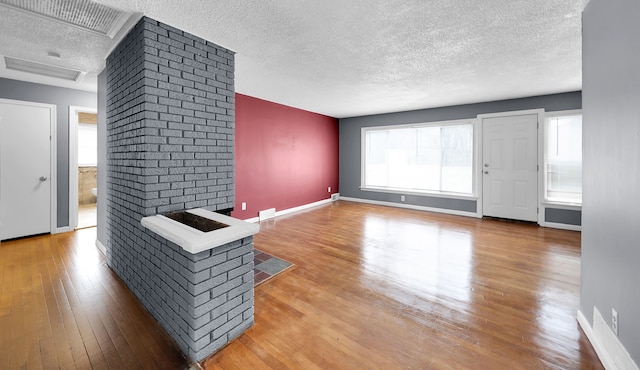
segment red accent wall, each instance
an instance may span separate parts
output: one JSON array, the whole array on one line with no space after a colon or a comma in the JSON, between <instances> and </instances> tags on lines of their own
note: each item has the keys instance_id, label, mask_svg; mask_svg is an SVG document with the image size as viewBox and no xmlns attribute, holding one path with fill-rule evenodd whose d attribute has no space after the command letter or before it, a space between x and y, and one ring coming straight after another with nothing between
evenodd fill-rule
<instances>
[{"instance_id":1,"label":"red accent wall","mask_svg":"<svg viewBox=\"0 0 640 370\"><path fill-rule=\"evenodd\" d=\"M235 208L231 216L241 219L257 217L259 211L274 208L279 211L330 198L330 194L338 192L339 141L338 136L338 119L286 106L236 93L235 106ZM246 201L247 209L242 212L241 203ZM331 193L327 191L331 186Z\"/></svg>"}]
</instances>

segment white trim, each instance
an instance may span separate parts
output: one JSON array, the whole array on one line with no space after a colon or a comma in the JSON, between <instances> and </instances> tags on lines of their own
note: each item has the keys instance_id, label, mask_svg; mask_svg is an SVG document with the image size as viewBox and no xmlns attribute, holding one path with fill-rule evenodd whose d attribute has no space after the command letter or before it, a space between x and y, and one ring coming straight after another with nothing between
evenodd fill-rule
<instances>
[{"instance_id":1,"label":"white trim","mask_svg":"<svg viewBox=\"0 0 640 370\"><path fill-rule=\"evenodd\" d=\"M593 328L589 323L587 319L580 310L577 314L577 321L591 343L599 358L603 365L607 369L620 369L639 370L638 366L633 360L628 352L618 338L609 327L597 308L594 305L593 320Z\"/></svg>"},{"instance_id":2,"label":"white trim","mask_svg":"<svg viewBox=\"0 0 640 370\"><path fill-rule=\"evenodd\" d=\"M419 196L439 198L455 199L468 200L477 200L478 198L473 195L466 195L454 193L440 192L441 193L433 192L428 192L414 191L406 189L386 188L360 187L360 191L364 191L377 192L391 194L412 195Z\"/></svg>"},{"instance_id":3,"label":"white trim","mask_svg":"<svg viewBox=\"0 0 640 370\"><path fill-rule=\"evenodd\" d=\"M540 203L544 206L544 208L562 209L569 210L581 211L583 207L579 204L564 203L544 201Z\"/></svg>"},{"instance_id":4,"label":"white trim","mask_svg":"<svg viewBox=\"0 0 640 370\"><path fill-rule=\"evenodd\" d=\"M346 201L362 203L385 206L408 209L439 213L461 216L477 218L477 214L474 212L470 212L428 207L390 202L383 201L379 201L357 198L345 197L341 197L338 199Z\"/></svg>"},{"instance_id":5,"label":"white trim","mask_svg":"<svg viewBox=\"0 0 640 370\"><path fill-rule=\"evenodd\" d=\"M50 166L51 166L51 212L51 233L54 233L57 227L57 155L57 106L52 104L43 104L41 105L50 107L51 117L51 130L50 134L51 140L51 157L50 155L51 162Z\"/></svg>"},{"instance_id":6,"label":"white trim","mask_svg":"<svg viewBox=\"0 0 640 370\"><path fill-rule=\"evenodd\" d=\"M325 200L318 201L311 203L291 208L279 211L276 211L274 217L276 217L302 211L311 208L331 203L336 200L330 199L323 199ZM260 217L254 217L252 218L246 219L243 221L256 223L260 221ZM339 196L339 192L334 194L338 194L338 199L344 199Z\"/></svg>"},{"instance_id":7,"label":"white trim","mask_svg":"<svg viewBox=\"0 0 640 370\"><path fill-rule=\"evenodd\" d=\"M104 245L97 239L96 238L95 244L99 251L106 257L106 249Z\"/></svg>"},{"instance_id":8,"label":"white trim","mask_svg":"<svg viewBox=\"0 0 640 370\"><path fill-rule=\"evenodd\" d=\"M73 230L77 227L78 219L78 160L77 156L78 146L77 140L78 120L78 112L85 112L97 114L97 108L74 106L69 106L69 188L69 227Z\"/></svg>"},{"instance_id":9,"label":"white trim","mask_svg":"<svg viewBox=\"0 0 640 370\"><path fill-rule=\"evenodd\" d=\"M475 141L474 143L476 148L474 165L476 166L476 174L475 176L477 180L475 186L476 191L477 195L476 208L476 218L481 218L484 216L483 211L483 179L484 181L483 172L483 139L483 120L478 116L476 119L477 123L476 124L477 134L475 134Z\"/></svg>"},{"instance_id":10,"label":"white trim","mask_svg":"<svg viewBox=\"0 0 640 370\"><path fill-rule=\"evenodd\" d=\"M581 231L581 226L579 225L575 225L559 223L549 222L544 222L540 224L540 226L550 228L567 230L574 231Z\"/></svg>"},{"instance_id":11,"label":"white trim","mask_svg":"<svg viewBox=\"0 0 640 370\"><path fill-rule=\"evenodd\" d=\"M540 128L540 137L542 141L539 145L540 157L540 171L539 176L541 185L539 198L542 206L553 205L553 208L560 208L554 206L567 205L576 206L581 210L581 203L560 202L547 199L545 190L547 178L546 159L547 145L546 134L548 119L552 117L556 117L578 115L583 115L582 109L574 109L576 110L553 111L545 112ZM563 209L577 209L575 208L561 208Z\"/></svg>"},{"instance_id":12,"label":"white trim","mask_svg":"<svg viewBox=\"0 0 640 370\"><path fill-rule=\"evenodd\" d=\"M55 231L50 232L53 234L55 234L64 233L69 232L74 230L69 226L65 226L63 227L59 227L55 228Z\"/></svg>"},{"instance_id":13,"label":"white trim","mask_svg":"<svg viewBox=\"0 0 640 370\"><path fill-rule=\"evenodd\" d=\"M545 119L549 117L565 116L578 115L582 115L584 110L580 109L575 109L573 110L553 111L545 112Z\"/></svg>"},{"instance_id":14,"label":"white trim","mask_svg":"<svg viewBox=\"0 0 640 370\"><path fill-rule=\"evenodd\" d=\"M276 212L276 216L281 216L293 213L298 212L311 208L331 203L334 201L331 199L323 199L325 200L318 201L304 205L291 208Z\"/></svg>"},{"instance_id":15,"label":"white trim","mask_svg":"<svg viewBox=\"0 0 640 370\"><path fill-rule=\"evenodd\" d=\"M542 113L544 115L544 108L537 108L535 109L531 109L514 111L500 112L480 114L476 117L479 119L490 118L494 118L510 116L514 116L527 115L538 114Z\"/></svg>"},{"instance_id":16,"label":"white trim","mask_svg":"<svg viewBox=\"0 0 640 370\"><path fill-rule=\"evenodd\" d=\"M545 131L546 119L544 109L538 117L538 144L537 142L538 148L538 171L537 175L538 183L538 224L542 226L546 226L545 213L545 207L542 203L546 200L545 193L546 172L544 159L546 144Z\"/></svg>"},{"instance_id":17,"label":"white trim","mask_svg":"<svg viewBox=\"0 0 640 370\"><path fill-rule=\"evenodd\" d=\"M377 126L369 126L361 128L361 167L360 174L361 180L359 189L363 191L374 191L387 193L408 194L412 194L426 196L462 199L466 199L477 200L477 193L475 185L477 181L476 175L472 170L472 192L469 194L459 194L426 190L422 191L414 189L388 188L381 187L379 188L365 186L366 150L366 136L367 132L376 131L383 131L395 129L417 128L439 126L439 127L452 126L471 125L475 144L475 139L478 135L477 118L469 118L467 119L450 120L444 121L422 122L417 123Z\"/></svg>"},{"instance_id":18,"label":"white trim","mask_svg":"<svg viewBox=\"0 0 640 370\"><path fill-rule=\"evenodd\" d=\"M543 108L533 109L513 111L482 114L476 115L479 121L480 133L484 134L482 121L486 119L513 116L537 115L537 163L538 167L537 180L538 184L537 199L538 197L537 206L538 209L537 220L538 225L543 226L544 222L544 214L541 202L544 198L542 195L544 183L544 177L541 178L541 167L543 163L543 150L540 146L544 139L541 127L543 127L545 122L545 111ZM480 160L478 164L478 176L480 176L478 187L477 217L480 218L484 216L483 211L483 190L482 163L482 137L479 144L480 150L479 154Z\"/></svg>"},{"instance_id":19,"label":"white trim","mask_svg":"<svg viewBox=\"0 0 640 370\"><path fill-rule=\"evenodd\" d=\"M50 182L50 229L49 231L52 235L58 233L57 228L57 106L54 104L48 104L17 100L0 98L0 103L46 108L50 109L50 172L49 176Z\"/></svg>"},{"instance_id":20,"label":"white trim","mask_svg":"<svg viewBox=\"0 0 640 370\"><path fill-rule=\"evenodd\" d=\"M435 121L421 122L405 124L394 124L382 126L372 126L362 127L360 131L381 131L393 129L412 128L417 128L433 126L447 126L456 125L473 124L476 119L474 118L467 118L465 119L450 120L440 121Z\"/></svg>"}]
</instances>

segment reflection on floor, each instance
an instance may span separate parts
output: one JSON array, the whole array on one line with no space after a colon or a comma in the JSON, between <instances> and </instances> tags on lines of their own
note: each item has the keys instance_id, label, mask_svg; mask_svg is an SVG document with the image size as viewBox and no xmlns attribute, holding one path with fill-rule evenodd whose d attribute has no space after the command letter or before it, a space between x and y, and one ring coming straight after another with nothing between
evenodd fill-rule
<instances>
[{"instance_id":1,"label":"reflection on floor","mask_svg":"<svg viewBox=\"0 0 640 370\"><path fill-rule=\"evenodd\" d=\"M96 203L92 203L88 204L78 205L78 218L77 229L85 228L90 227L95 227L97 224L97 216Z\"/></svg>"}]
</instances>

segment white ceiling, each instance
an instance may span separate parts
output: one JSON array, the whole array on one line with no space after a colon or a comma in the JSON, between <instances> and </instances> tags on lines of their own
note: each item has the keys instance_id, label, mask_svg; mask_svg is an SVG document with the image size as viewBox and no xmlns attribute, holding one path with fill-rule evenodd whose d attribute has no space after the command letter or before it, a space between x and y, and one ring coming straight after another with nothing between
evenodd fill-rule
<instances>
[{"instance_id":1,"label":"white ceiling","mask_svg":"<svg viewBox=\"0 0 640 370\"><path fill-rule=\"evenodd\" d=\"M355 116L505 99L581 90L581 13L588 0L543 0L529 1L495 0L247 0L222 1L202 0L101 0L100 3L133 13L127 28L142 14L211 41L236 52L236 92L340 118ZM104 68L104 59L122 34L113 39L0 6L0 54L88 72L81 82L60 83L54 79L31 78L27 74L5 70L0 64L0 76L95 91L95 76ZM46 56L48 50L61 54L60 61Z\"/></svg>"}]
</instances>

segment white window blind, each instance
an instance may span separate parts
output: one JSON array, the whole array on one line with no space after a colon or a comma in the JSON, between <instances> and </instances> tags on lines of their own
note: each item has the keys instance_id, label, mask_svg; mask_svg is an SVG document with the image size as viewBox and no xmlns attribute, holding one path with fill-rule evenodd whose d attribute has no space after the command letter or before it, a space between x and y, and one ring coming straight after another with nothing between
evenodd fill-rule
<instances>
[{"instance_id":1,"label":"white window blind","mask_svg":"<svg viewBox=\"0 0 640 370\"><path fill-rule=\"evenodd\" d=\"M362 187L366 189L384 189L431 193L453 193L467 195L472 195L474 191L473 187L473 124L469 121L453 123L428 124L408 127L402 126L391 128L363 128L364 145Z\"/></svg>"},{"instance_id":2,"label":"white window blind","mask_svg":"<svg viewBox=\"0 0 640 370\"><path fill-rule=\"evenodd\" d=\"M546 135L546 147L545 158L546 178L545 191L547 200L552 201L574 203L581 203L582 199L582 115L577 113L572 115L561 115L551 116L547 118L545 131Z\"/></svg>"}]
</instances>

